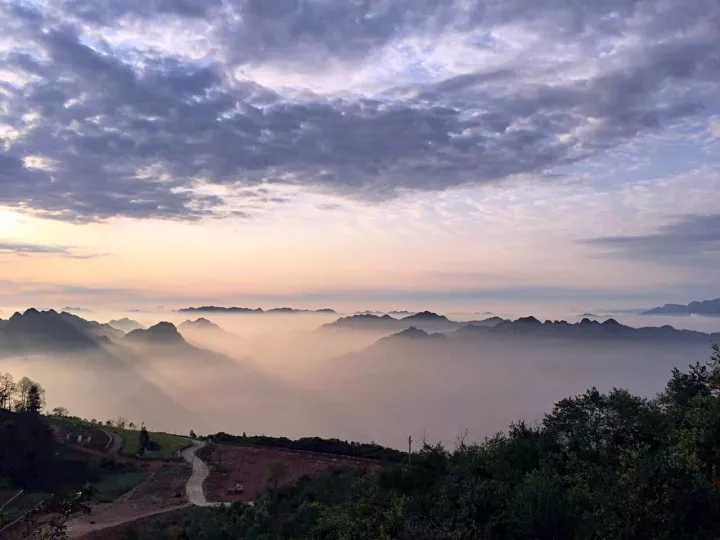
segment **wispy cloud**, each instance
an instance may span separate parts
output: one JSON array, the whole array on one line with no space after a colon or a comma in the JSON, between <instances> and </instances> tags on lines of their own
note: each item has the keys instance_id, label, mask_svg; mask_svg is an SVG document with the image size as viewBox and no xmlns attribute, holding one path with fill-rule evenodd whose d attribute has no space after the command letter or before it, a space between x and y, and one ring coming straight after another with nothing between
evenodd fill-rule
<instances>
[{"instance_id":1,"label":"wispy cloud","mask_svg":"<svg viewBox=\"0 0 720 540\"><path fill-rule=\"evenodd\" d=\"M654 233L632 236L611 236L588 239L581 241L586 244L607 250L612 254L626 257L656 260L678 264L692 264L713 259L720 259L720 214L712 215L693 215L685 216L679 220L661 227Z\"/></svg>"},{"instance_id":2,"label":"wispy cloud","mask_svg":"<svg viewBox=\"0 0 720 540\"><path fill-rule=\"evenodd\" d=\"M51 255L76 259L88 259L102 256L102 254L86 254L77 252L71 247L56 245L50 245L16 242L0 241L0 255L17 255L21 256L44 255Z\"/></svg>"}]
</instances>

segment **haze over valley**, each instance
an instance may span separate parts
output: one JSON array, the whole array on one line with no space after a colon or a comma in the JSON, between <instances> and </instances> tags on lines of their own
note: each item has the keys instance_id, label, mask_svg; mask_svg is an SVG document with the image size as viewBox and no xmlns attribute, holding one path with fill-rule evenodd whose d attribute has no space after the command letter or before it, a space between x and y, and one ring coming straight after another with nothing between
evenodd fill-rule
<instances>
[{"instance_id":1,"label":"haze over valley","mask_svg":"<svg viewBox=\"0 0 720 540\"><path fill-rule=\"evenodd\" d=\"M463 432L471 440L481 440L519 420L536 422L556 401L594 386L603 391L619 386L649 398L661 390L673 367L706 360L712 343L720 341L720 320L701 321L705 330L715 322L716 333L671 329L668 325L638 329L621 324L622 317L543 322L531 317L512 320L485 313L485 318L460 321L428 311L410 315L304 313L266 314L193 313L189 320L187 312L139 313L72 313L29 309L0 322L0 370L42 381L52 399L48 406L63 405L79 416L100 419L124 416L158 430L208 433L220 431L294 437L312 435L366 441L402 448L409 434L415 439L450 444Z\"/></svg>"}]
</instances>

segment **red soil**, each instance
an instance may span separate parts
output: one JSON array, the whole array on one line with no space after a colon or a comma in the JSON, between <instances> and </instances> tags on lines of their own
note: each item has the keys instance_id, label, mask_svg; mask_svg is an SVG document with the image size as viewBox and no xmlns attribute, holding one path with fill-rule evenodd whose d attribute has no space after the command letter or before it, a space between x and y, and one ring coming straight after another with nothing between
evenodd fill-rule
<instances>
[{"instance_id":1,"label":"red soil","mask_svg":"<svg viewBox=\"0 0 720 540\"><path fill-rule=\"evenodd\" d=\"M215 445L215 450L210 467L210 474L204 485L204 490L209 501L249 501L255 499L257 495L269 486L268 466L274 462L283 462L286 467L286 474L278 485L294 482L302 476L311 475L330 468L349 467L358 467L373 471L379 469L379 464L373 461L340 456L288 450L223 444ZM234 488L239 483L244 489L242 494L228 493L226 488Z\"/></svg>"}]
</instances>

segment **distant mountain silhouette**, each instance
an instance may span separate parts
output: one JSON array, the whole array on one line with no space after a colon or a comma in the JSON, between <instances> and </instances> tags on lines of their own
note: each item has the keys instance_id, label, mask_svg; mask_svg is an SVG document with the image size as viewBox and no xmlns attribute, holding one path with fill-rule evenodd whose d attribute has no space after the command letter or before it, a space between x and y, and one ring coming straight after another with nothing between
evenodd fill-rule
<instances>
[{"instance_id":1,"label":"distant mountain silhouette","mask_svg":"<svg viewBox=\"0 0 720 540\"><path fill-rule=\"evenodd\" d=\"M6 326L8 321L3 319L0 319L0 330L1 330Z\"/></svg>"},{"instance_id":2,"label":"distant mountain silhouette","mask_svg":"<svg viewBox=\"0 0 720 540\"><path fill-rule=\"evenodd\" d=\"M115 328L108 324L104 324L88 320L73 314L66 312L61 312L59 316L74 326L88 335L97 338L103 336L110 338L112 340L118 340L124 335L124 331Z\"/></svg>"},{"instance_id":3,"label":"distant mountain silhouette","mask_svg":"<svg viewBox=\"0 0 720 540\"><path fill-rule=\"evenodd\" d=\"M297 309L288 307L274 308L267 310L260 308L230 307L205 306L199 307L190 307L177 310L178 312L187 313L203 312L214 313L228 313L241 314L245 313L254 314L286 314L306 313L329 314L335 314L335 311L327 308L314 310L302 309Z\"/></svg>"},{"instance_id":4,"label":"distant mountain silhouette","mask_svg":"<svg viewBox=\"0 0 720 540\"><path fill-rule=\"evenodd\" d=\"M720 297L719 299L700 301L693 301L686 305L676 304L666 304L661 307L657 307L641 312L641 315L693 315L720 316Z\"/></svg>"},{"instance_id":5,"label":"distant mountain silhouette","mask_svg":"<svg viewBox=\"0 0 720 540\"><path fill-rule=\"evenodd\" d=\"M321 329L354 329L377 330L400 330L412 325L403 325L399 320L394 318L389 315L360 314L346 317L342 317L332 323L328 323L321 326Z\"/></svg>"},{"instance_id":6,"label":"distant mountain silhouette","mask_svg":"<svg viewBox=\"0 0 720 540\"><path fill-rule=\"evenodd\" d=\"M31 308L22 313L15 313L6 323L0 334L0 354L30 354L68 352L75 352L98 349L99 345L92 337L79 328L65 317L53 310L41 311Z\"/></svg>"},{"instance_id":7,"label":"distant mountain silhouette","mask_svg":"<svg viewBox=\"0 0 720 540\"><path fill-rule=\"evenodd\" d=\"M513 338L522 337L542 338L546 337L566 339L582 339L597 338L601 339L616 338L635 340L678 341L689 341L713 343L720 342L720 333L710 334L688 330L679 330L669 326L636 328L624 325L611 318L601 323L584 317L580 323L569 323L563 320L559 321L552 321L548 320L543 323L534 317L525 317L512 321L505 321L491 327L486 327L470 324L459 329L453 334L463 337L499 337L512 336Z\"/></svg>"},{"instance_id":8,"label":"distant mountain silhouette","mask_svg":"<svg viewBox=\"0 0 720 540\"><path fill-rule=\"evenodd\" d=\"M448 337L442 333L429 333L412 326L408 328L385 338L381 338L377 343L386 343L404 340L444 340Z\"/></svg>"},{"instance_id":9,"label":"distant mountain silhouette","mask_svg":"<svg viewBox=\"0 0 720 540\"><path fill-rule=\"evenodd\" d=\"M209 320L204 318L198 318L196 321L187 320L180 324L178 328L181 332L187 330L222 330L222 328L216 324Z\"/></svg>"},{"instance_id":10,"label":"distant mountain silhouette","mask_svg":"<svg viewBox=\"0 0 720 540\"><path fill-rule=\"evenodd\" d=\"M370 330L395 332L414 327L429 332L447 332L469 324L475 324L481 326L492 326L505 320L498 317L477 321L472 321L464 323L453 321L442 315L427 311L423 311L403 318L397 319L386 314L381 316L370 314L362 314L339 318L336 322L325 324L320 328L324 330L343 329Z\"/></svg>"},{"instance_id":11,"label":"distant mountain silhouette","mask_svg":"<svg viewBox=\"0 0 720 540\"><path fill-rule=\"evenodd\" d=\"M141 329L145 329L145 326L134 320L126 317L121 319L109 321L107 324L112 327L122 331L126 333L136 330Z\"/></svg>"},{"instance_id":12,"label":"distant mountain silhouette","mask_svg":"<svg viewBox=\"0 0 720 540\"><path fill-rule=\"evenodd\" d=\"M137 344L150 345L160 345L165 346L170 345L177 346L181 346L185 345L190 346L172 323L166 322L161 322L147 329L137 329L130 332L125 336L126 340Z\"/></svg>"},{"instance_id":13,"label":"distant mountain silhouette","mask_svg":"<svg viewBox=\"0 0 720 540\"><path fill-rule=\"evenodd\" d=\"M437 321L450 322L448 318L443 315L441 315L428 311L424 311L403 318L402 320L407 321L421 320L428 321Z\"/></svg>"}]
</instances>

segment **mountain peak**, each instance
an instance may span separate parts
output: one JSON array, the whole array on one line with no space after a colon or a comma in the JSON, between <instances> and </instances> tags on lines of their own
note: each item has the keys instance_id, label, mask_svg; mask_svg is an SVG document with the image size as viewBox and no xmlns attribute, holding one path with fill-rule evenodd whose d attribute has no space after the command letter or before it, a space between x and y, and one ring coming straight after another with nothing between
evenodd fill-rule
<instances>
[{"instance_id":1,"label":"mountain peak","mask_svg":"<svg viewBox=\"0 0 720 540\"><path fill-rule=\"evenodd\" d=\"M441 333L429 333L423 330L413 326L411 326L399 332L380 340L381 342L389 340L406 339L414 340L439 339L446 339L445 335Z\"/></svg>"},{"instance_id":2,"label":"mountain peak","mask_svg":"<svg viewBox=\"0 0 720 540\"><path fill-rule=\"evenodd\" d=\"M434 320L441 321L439 320L448 321L447 317L428 311L424 311L403 318L402 320Z\"/></svg>"},{"instance_id":3,"label":"mountain peak","mask_svg":"<svg viewBox=\"0 0 720 540\"><path fill-rule=\"evenodd\" d=\"M34 308L30 308L23 313L16 312L7 322L3 331L3 343L5 348L10 351L21 352L72 352L89 349L97 348L97 343L86 333L75 325L60 316L54 310L40 311Z\"/></svg>"},{"instance_id":4,"label":"mountain peak","mask_svg":"<svg viewBox=\"0 0 720 540\"><path fill-rule=\"evenodd\" d=\"M152 345L157 344L177 344L186 343L184 339L173 323L163 321L145 330L138 329L132 331L126 335L126 338L132 341L139 342Z\"/></svg>"},{"instance_id":5,"label":"mountain peak","mask_svg":"<svg viewBox=\"0 0 720 540\"><path fill-rule=\"evenodd\" d=\"M183 323L179 325L179 330L220 330L219 326L211 321L202 317L195 320L196 321L188 320L184 321Z\"/></svg>"}]
</instances>

